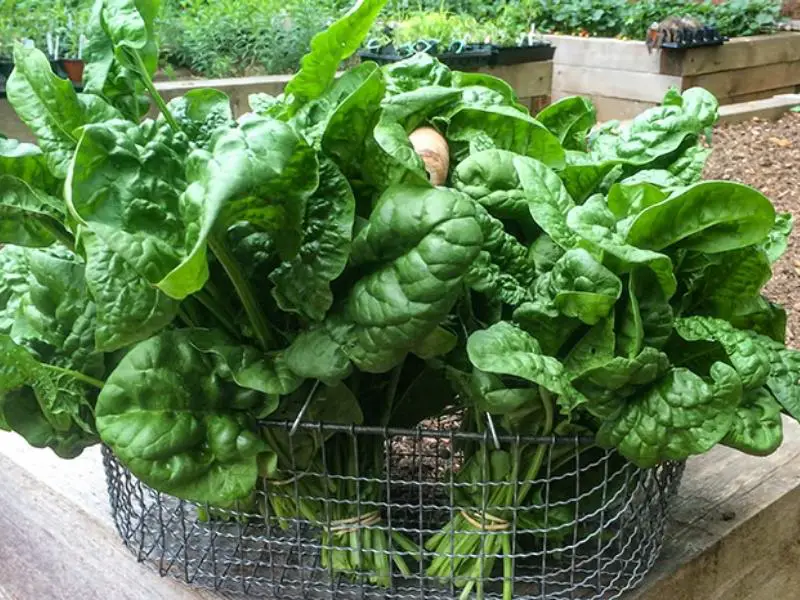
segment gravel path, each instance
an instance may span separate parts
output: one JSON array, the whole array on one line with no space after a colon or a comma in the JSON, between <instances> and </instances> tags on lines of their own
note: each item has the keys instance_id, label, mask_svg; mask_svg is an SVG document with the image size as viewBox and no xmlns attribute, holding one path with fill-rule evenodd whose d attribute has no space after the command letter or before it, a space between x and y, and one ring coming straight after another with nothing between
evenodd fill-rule
<instances>
[{"instance_id":1,"label":"gravel path","mask_svg":"<svg viewBox=\"0 0 800 600\"><path fill-rule=\"evenodd\" d=\"M724 179L737 181L756 187L771 199L779 211L792 213L795 218L795 228L786 254L773 268L773 278L766 288L766 294L774 301L783 305L788 313L787 344L800 348L800 113L789 113L777 122L755 120L743 123L719 126L714 133L713 146L714 150L706 168L705 177L709 179Z\"/></svg>"}]
</instances>

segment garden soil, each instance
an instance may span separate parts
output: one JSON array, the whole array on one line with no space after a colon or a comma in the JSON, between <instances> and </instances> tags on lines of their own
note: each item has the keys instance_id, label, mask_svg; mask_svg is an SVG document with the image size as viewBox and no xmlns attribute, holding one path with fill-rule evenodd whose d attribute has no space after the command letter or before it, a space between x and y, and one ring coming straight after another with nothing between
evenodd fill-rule
<instances>
[{"instance_id":1,"label":"garden soil","mask_svg":"<svg viewBox=\"0 0 800 600\"><path fill-rule=\"evenodd\" d=\"M780 261L773 266L773 278L766 288L766 294L771 300L785 306L788 316L787 345L800 349L800 113L789 113L778 121L772 122L755 119L747 122L720 126L715 130L712 143L713 151L705 172L705 178L733 180L755 187L771 199L779 211L793 213L795 220L795 229L791 237L788 251Z\"/></svg>"}]
</instances>

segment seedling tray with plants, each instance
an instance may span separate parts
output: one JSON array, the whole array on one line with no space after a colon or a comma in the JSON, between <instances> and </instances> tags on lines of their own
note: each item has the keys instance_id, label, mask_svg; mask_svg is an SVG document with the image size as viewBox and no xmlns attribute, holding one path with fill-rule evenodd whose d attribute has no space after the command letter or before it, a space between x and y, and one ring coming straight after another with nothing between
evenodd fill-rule
<instances>
[{"instance_id":1,"label":"seedling tray with plants","mask_svg":"<svg viewBox=\"0 0 800 600\"><path fill-rule=\"evenodd\" d=\"M549 60L553 58L556 48L545 42L529 45L513 47L501 47L489 44L469 45L458 45L459 51L448 50L439 54L437 45L430 42L397 49L391 44L375 50L360 50L357 55L363 60L371 60L379 64L387 64L404 60L415 53L427 51L432 54L441 62L449 67L465 69L483 66L510 65Z\"/></svg>"},{"instance_id":2,"label":"seedling tray with plants","mask_svg":"<svg viewBox=\"0 0 800 600\"><path fill-rule=\"evenodd\" d=\"M455 71L425 52L381 67L370 61L336 74L361 45L385 0L364 0L317 38L282 96L253 95L250 113L235 119L226 94L201 88L165 103L151 80L158 63L152 13L132 0L97 0L98 24L82 93L54 73L44 53L17 45L6 98L40 145L0 138L0 426L67 459L103 443L114 516L129 548L189 582L284 598L407 598L411 593L435 600L609 597L633 586L652 564L662 543L665 514L686 460L721 443L751 455L768 455L783 443L782 412L800 419L800 353L784 347L786 313L760 293L788 242L792 224L760 191L734 182L700 180L709 151L700 141L718 119L718 101L704 89L670 90L663 102L627 123L597 124L595 108L583 97L564 98L532 117L506 82L487 74Z\"/></svg>"},{"instance_id":3,"label":"seedling tray with plants","mask_svg":"<svg viewBox=\"0 0 800 600\"><path fill-rule=\"evenodd\" d=\"M484 66L492 64L496 50L493 46L486 44L455 44L441 51L439 45L434 41L423 41L416 44L403 46L398 48L391 44L372 50L360 50L357 55L363 60L370 60L380 64L389 64L403 60L419 52L427 52L435 55L438 60L449 67L465 69Z\"/></svg>"},{"instance_id":4,"label":"seedling tray with plants","mask_svg":"<svg viewBox=\"0 0 800 600\"><path fill-rule=\"evenodd\" d=\"M661 47L665 49L673 49L678 50L702 47L716 46L723 45L729 38L721 35L716 28L709 26L704 26L696 31L683 33L678 40L661 43Z\"/></svg>"}]
</instances>

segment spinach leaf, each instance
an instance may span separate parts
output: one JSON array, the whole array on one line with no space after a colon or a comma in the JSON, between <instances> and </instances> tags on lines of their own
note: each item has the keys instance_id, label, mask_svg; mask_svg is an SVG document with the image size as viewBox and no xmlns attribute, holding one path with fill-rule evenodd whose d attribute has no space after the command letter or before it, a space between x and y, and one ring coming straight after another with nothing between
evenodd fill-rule
<instances>
[{"instance_id":1,"label":"spinach leaf","mask_svg":"<svg viewBox=\"0 0 800 600\"><path fill-rule=\"evenodd\" d=\"M626 240L636 246L657 251L678 244L684 248L711 253L723 252L762 242L767 238L775 220L775 211L768 199L755 189L737 183L718 181L709 181L696 184L674 194L662 202L653 205L640 212L628 226Z\"/></svg>"},{"instance_id":2,"label":"spinach leaf","mask_svg":"<svg viewBox=\"0 0 800 600\"><path fill-rule=\"evenodd\" d=\"M356 279L340 305L329 318L328 330L352 361L364 372L382 372L390 370L418 343L432 332L453 307L460 294L462 281L484 243L476 205L468 198L452 190L405 186L397 186L388 190L380 199L365 227L353 241L350 265L366 274Z\"/></svg>"},{"instance_id":3,"label":"spinach leaf","mask_svg":"<svg viewBox=\"0 0 800 600\"><path fill-rule=\"evenodd\" d=\"M88 298L83 281L83 265L70 253L62 249L35 250L11 247L0 248L0 262L5 267L0 296L0 410L7 425L37 447L51 447L62 456L76 456L86 446L97 442L92 412L97 391L101 386L105 368L103 356L94 351L95 306Z\"/></svg>"},{"instance_id":4,"label":"spinach leaf","mask_svg":"<svg viewBox=\"0 0 800 600\"><path fill-rule=\"evenodd\" d=\"M295 112L305 103L318 97L329 87L341 62L356 52L366 37L377 15L385 4L387 0L361 0L343 17L330 26L327 30L319 33L312 39L310 52L301 59L301 68L286 86L285 93L287 97L292 97L292 107Z\"/></svg>"},{"instance_id":5,"label":"spinach leaf","mask_svg":"<svg viewBox=\"0 0 800 600\"><path fill-rule=\"evenodd\" d=\"M113 118L119 114L98 97L76 94L71 82L59 78L52 71L49 61L43 53L33 48L25 48L18 44L14 49L15 68L6 84L6 97L21 120L28 126L38 139L52 174L59 179L65 179L72 155L80 136L77 130L88 123L105 121Z\"/></svg>"},{"instance_id":6,"label":"spinach leaf","mask_svg":"<svg viewBox=\"0 0 800 600\"><path fill-rule=\"evenodd\" d=\"M551 298L558 311L566 316L576 318L589 325L594 325L608 315L614 305L621 295L622 283L616 275L598 263L590 253L582 249L574 249L566 252L555 264L552 271L542 276L537 284L537 292Z\"/></svg>"},{"instance_id":7,"label":"spinach leaf","mask_svg":"<svg viewBox=\"0 0 800 600\"><path fill-rule=\"evenodd\" d=\"M742 383L734 369L723 363L716 363L711 370L711 381L707 381L687 369L679 368L673 369L663 378L628 401L615 417L605 421L598 432L597 442L603 447L616 447L623 456L644 469L665 460L683 460L692 455L704 453L724 439L732 427L737 407L742 397Z\"/></svg>"},{"instance_id":8,"label":"spinach leaf","mask_svg":"<svg viewBox=\"0 0 800 600\"><path fill-rule=\"evenodd\" d=\"M322 321L333 302L333 294L329 286L343 271L349 257L354 218L355 200L347 180L332 161L322 158L319 172L320 184L317 190L307 201L302 243L298 252L291 260L284 262L270 274L270 280L274 283L273 294L280 307L284 310L297 312L312 320Z\"/></svg>"},{"instance_id":9,"label":"spinach leaf","mask_svg":"<svg viewBox=\"0 0 800 600\"><path fill-rule=\"evenodd\" d=\"M501 218L512 218L524 225L528 232L532 232L531 224L535 223L562 247L569 248L575 245L574 235L566 226L566 215L574 205L566 189L555 173L540 161L504 150L487 150L472 155L457 166L452 177L454 186L474 198L494 216Z\"/></svg>"},{"instance_id":10,"label":"spinach leaf","mask_svg":"<svg viewBox=\"0 0 800 600\"><path fill-rule=\"evenodd\" d=\"M551 104L536 115L536 120L540 122L558 138L564 148L568 150L586 150L588 133L596 123L596 109L588 99L578 96L565 97Z\"/></svg>"},{"instance_id":11,"label":"spinach leaf","mask_svg":"<svg viewBox=\"0 0 800 600\"><path fill-rule=\"evenodd\" d=\"M611 262L611 269L620 274L627 272L635 265L646 266L653 271L665 295L670 298L676 290L677 284L673 270L672 262L668 256L646 249L641 248L628 242L623 235L618 232L616 219L608 208L602 196L596 195L588 200L585 204L572 209L567 217L567 225L584 240L607 254L607 262Z\"/></svg>"},{"instance_id":12,"label":"spinach leaf","mask_svg":"<svg viewBox=\"0 0 800 600\"><path fill-rule=\"evenodd\" d=\"M250 494L255 486L258 475L258 456L267 449L259 434L252 413L262 413L264 401L276 406L275 400L250 392L285 393L299 381L253 349L221 344L204 331L177 330L164 332L132 348L108 378L97 400L96 416L98 432L103 440L135 475L147 484L180 497L219 506L228 506Z\"/></svg>"},{"instance_id":13,"label":"spinach leaf","mask_svg":"<svg viewBox=\"0 0 800 600\"><path fill-rule=\"evenodd\" d=\"M473 333L468 340L467 347L469 358L474 367L488 373L511 375L530 381L553 393L563 413L568 414L580 405L586 402L586 398L573 388L561 362L554 358L543 355L537 340L509 322L500 322L484 330Z\"/></svg>"},{"instance_id":14,"label":"spinach leaf","mask_svg":"<svg viewBox=\"0 0 800 600\"><path fill-rule=\"evenodd\" d=\"M493 148L511 151L521 155L537 159L549 167L558 168L564 165L565 157L564 151L557 138L536 120L510 107L499 106L486 108L466 107L459 109L451 116L447 131L447 138L453 145L456 160L462 160L470 154Z\"/></svg>"},{"instance_id":15,"label":"spinach leaf","mask_svg":"<svg viewBox=\"0 0 800 600\"><path fill-rule=\"evenodd\" d=\"M747 393L744 397L741 404L737 409L732 428L723 440L724 444L746 453L758 456L764 456L772 453L780 446L783 440L783 426L781 416L781 407L769 391L763 387Z\"/></svg>"},{"instance_id":16,"label":"spinach leaf","mask_svg":"<svg viewBox=\"0 0 800 600\"><path fill-rule=\"evenodd\" d=\"M761 388L770 374L770 362L768 353L747 333L736 329L724 320L706 317L688 317L675 320L675 330L684 339L688 341L711 341L721 343L732 364L737 371L746 390Z\"/></svg>"}]
</instances>

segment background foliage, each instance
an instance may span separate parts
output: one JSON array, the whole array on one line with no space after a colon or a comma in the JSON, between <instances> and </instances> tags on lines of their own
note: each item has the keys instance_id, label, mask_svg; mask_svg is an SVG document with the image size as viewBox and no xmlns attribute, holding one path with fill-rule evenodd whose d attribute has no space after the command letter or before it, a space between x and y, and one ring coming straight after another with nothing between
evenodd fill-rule
<instances>
[{"instance_id":1,"label":"background foliage","mask_svg":"<svg viewBox=\"0 0 800 600\"><path fill-rule=\"evenodd\" d=\"M669 15L693 15L718 28L722 34L732 37L775 31L781 18L781 0L731 0L717 4L710 0L530 0L391 0L383 14L384 22L413 21L405 30L406 36L429 36L433 27L440 38L461 39L471 23L480 23L480 29L470 36L471 41L480 41L489 35L493 41L514 42L535 23L537 31L581 35L643 39L648 25ZM169 67L187 68L200 75L214 77L263 73L286 73L296 70L300 57L308 50L311 38L350 6L350 0L164 0L159 26L162 40L162 64ZM61 57L70 57L77 52L77 40L88 19L92 0L3 0L0 6L0 56L8 57L14 39L32 38L38 48L46 49L46 33L52 32L61 38ZM446 13L457 16L432 22L431 12Z\"/></svg>"}]
</instances>

